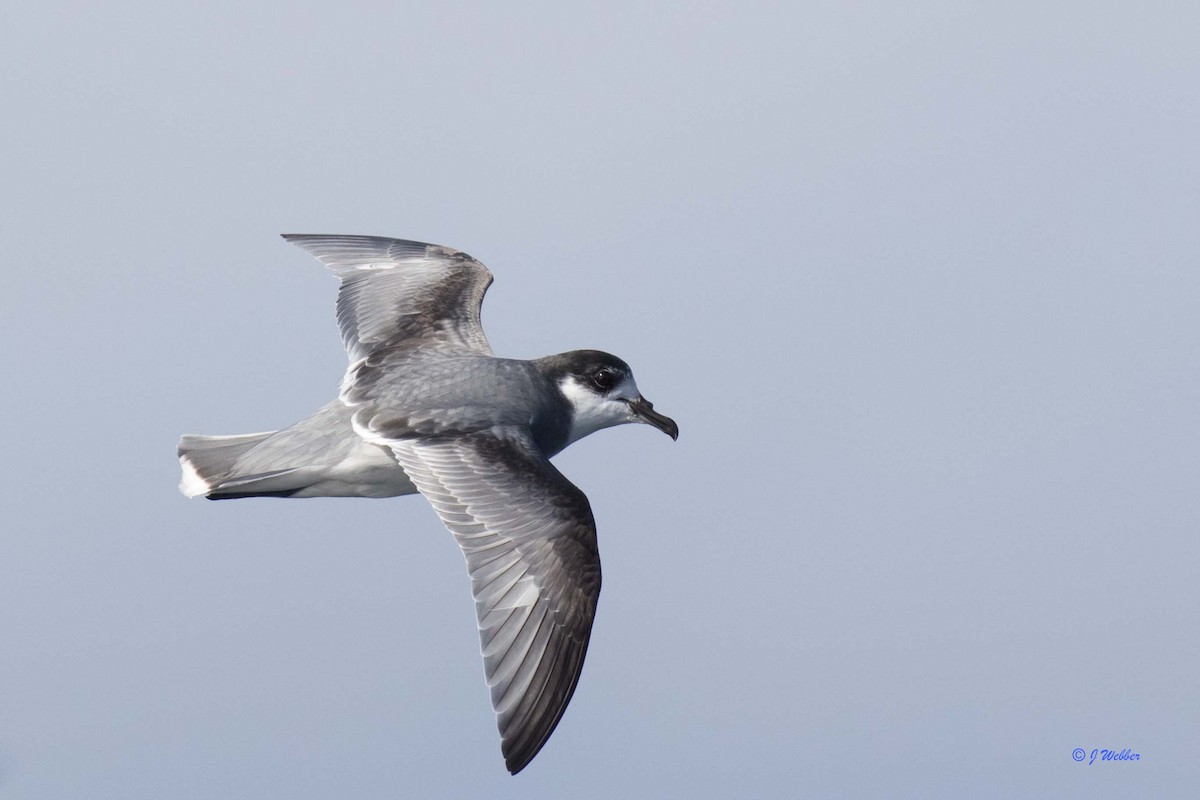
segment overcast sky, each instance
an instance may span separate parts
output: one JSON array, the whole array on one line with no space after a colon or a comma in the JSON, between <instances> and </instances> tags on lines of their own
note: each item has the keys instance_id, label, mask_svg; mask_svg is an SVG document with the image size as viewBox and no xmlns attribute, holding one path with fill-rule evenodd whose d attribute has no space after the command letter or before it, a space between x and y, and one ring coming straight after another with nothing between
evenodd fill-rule
<instances>
[{"instance_id":1,"label":"overcast sky","mask_svg":"<svg viewBox=\"0 0 1200 800\"><path fill-rule=\"evenodd\" d=\"M790 4L45 3L14 4L0 29L0 365L7 380L0 465L0 797L26 799L521 797L1185 797L1199 785L1200 327L1200 13L1194 3ZM597 520L606 580L582 682L557 732L524 774L507 776L483 677L468 580L459 550L424 499L189 502L178 493L177 436L262 431L292 424L333 397L345 363L332 311L337 282L279 232L379 234L466 249L495 272L483 319L497 354L525 358L589 346L627 359L646 395L681 424L678 444L642 425L601 432L555 459L590 498ZM1075 762L1073 749L1131 748L1139 762Z\"/></svg>"}]
</instances>

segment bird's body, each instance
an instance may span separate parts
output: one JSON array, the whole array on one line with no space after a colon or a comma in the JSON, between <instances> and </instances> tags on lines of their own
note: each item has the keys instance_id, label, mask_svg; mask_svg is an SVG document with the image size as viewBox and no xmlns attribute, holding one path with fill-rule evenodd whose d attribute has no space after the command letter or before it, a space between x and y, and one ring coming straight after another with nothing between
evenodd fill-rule
<instances>
[{"instance_id":1,"label":"bird's body","mask_svg":"<svg viewBox=\"0 0 1200 800\"><path fill-rule=\"evenodd\" d=\"M421 492L429 500L464 552L472 580L487 678L509 769L517 773L538 753L566 708L582 668L601 583L594 522L586 496L551 465L549 458L594 430L629 422L646 422L676 438L679 428L640 395L627 364L606 352L580 350L528 361L494 357L479 322L480 305L492 275L479 262L456 250L410 241L358 236L285 236L321 259L342 279L337 314L350 360L339 398L305 420L280 431L225 437L183 436L179 449L185 495L222 499L263 496L300 498L322 496L385 497Z\"/></svg>"}]
</instances>

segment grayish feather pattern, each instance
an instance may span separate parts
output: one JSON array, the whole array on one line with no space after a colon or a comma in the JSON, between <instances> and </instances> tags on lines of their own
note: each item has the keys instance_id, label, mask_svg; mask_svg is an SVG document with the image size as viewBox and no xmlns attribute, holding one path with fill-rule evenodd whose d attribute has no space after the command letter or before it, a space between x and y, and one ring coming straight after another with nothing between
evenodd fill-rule
<instances>
[{"instance_id":1,"label":"grayish feather pattern","mask_svg":"<svg viewBox=\"0 0 1200 800\"><path fill-rule=\"evenodd\" d=\"M491 355L491 351L480 322L480 305L493 277L486 267L465 253L437 245L370 236L284 234L284 238L316 256L342 280L337 305L337 316L343 339L352 364L377 351L397 347L410 353L433 347L443 356L454 352Z\"/></svg>"},{"instance_id":2,"label":"grayish feather pattern","mask_svg":"<svg viewBox=\"0 0 1200 800\"><path fill-rule=\"evenodd\" d=\"M601 584L601 575L594 520L586 496L563 476L535 446L527 429L499 427L454 438L411 438L388 442L401 465L432 505L463 550L471 577L487 682L502 739L502 751L511 772L519 771L536 755L560 719L575 689L584 661Z\"/></svg>"},{"instance_id":3,"label":"grayish feather pattern","mask_svg":"<svg viewBox=\"0 0 1200 800\"><path fill-rule=\"evenodd\" d=\"M475 600L485 670L508 768L515 773L529 763L550 736L572 696L582 668L600 588L600 566L594 521L586 496L551 465L547 457L565 444L570 415L552 402L563 402L533 362L494 358L480 325L480 304L493 277L484 266L465 254L435 245L373 237L285 235L324 262L342 279L336 311L350 362L340 398L353 412L353 429L369 442L388 448L455 537L466 558Z\"/></svg>"}]
</instances>

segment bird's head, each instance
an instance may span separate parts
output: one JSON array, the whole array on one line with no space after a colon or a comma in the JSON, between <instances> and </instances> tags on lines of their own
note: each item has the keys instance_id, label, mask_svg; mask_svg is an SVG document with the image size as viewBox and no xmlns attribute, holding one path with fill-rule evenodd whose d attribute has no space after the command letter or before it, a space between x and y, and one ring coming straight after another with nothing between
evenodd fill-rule
<instances>
[{"instance_id":1,"label":"bird's head","mask_svg":"<svg viewBox=\"0 0 1200 800\"><path fill-rule=\"evenodd\" d=\"M559 389L572 408L572 424L568 442L574 442L600 429L617 425L636 422L648 424L677 440L679 432L678 425L670 418L654 410L652 403L641 395L628 364L611 354L593 350L579 350L555 356L555 379Z\"/></svg>"}]
</instances>

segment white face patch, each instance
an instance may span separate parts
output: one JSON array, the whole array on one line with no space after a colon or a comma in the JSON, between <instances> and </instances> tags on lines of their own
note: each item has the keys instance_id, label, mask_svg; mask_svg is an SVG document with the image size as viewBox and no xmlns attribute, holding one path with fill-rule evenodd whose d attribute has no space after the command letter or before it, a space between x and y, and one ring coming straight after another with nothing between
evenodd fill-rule
<instances>
[{"instance_id":1,"label":"white face patch","mask_svg":"<svg viewBox=\"0 0 1200 800\"><path fill-rule=\"evenodd\" d=\"M605 395L597 394L595 390L570 375L559 381L559 388L573 408L573 420L568 442L572 443L598 430L617 425L639 421L626 401L636 400L640 395L636 385L631 377L624 380Z\"/></svg>"}]
</instances>

